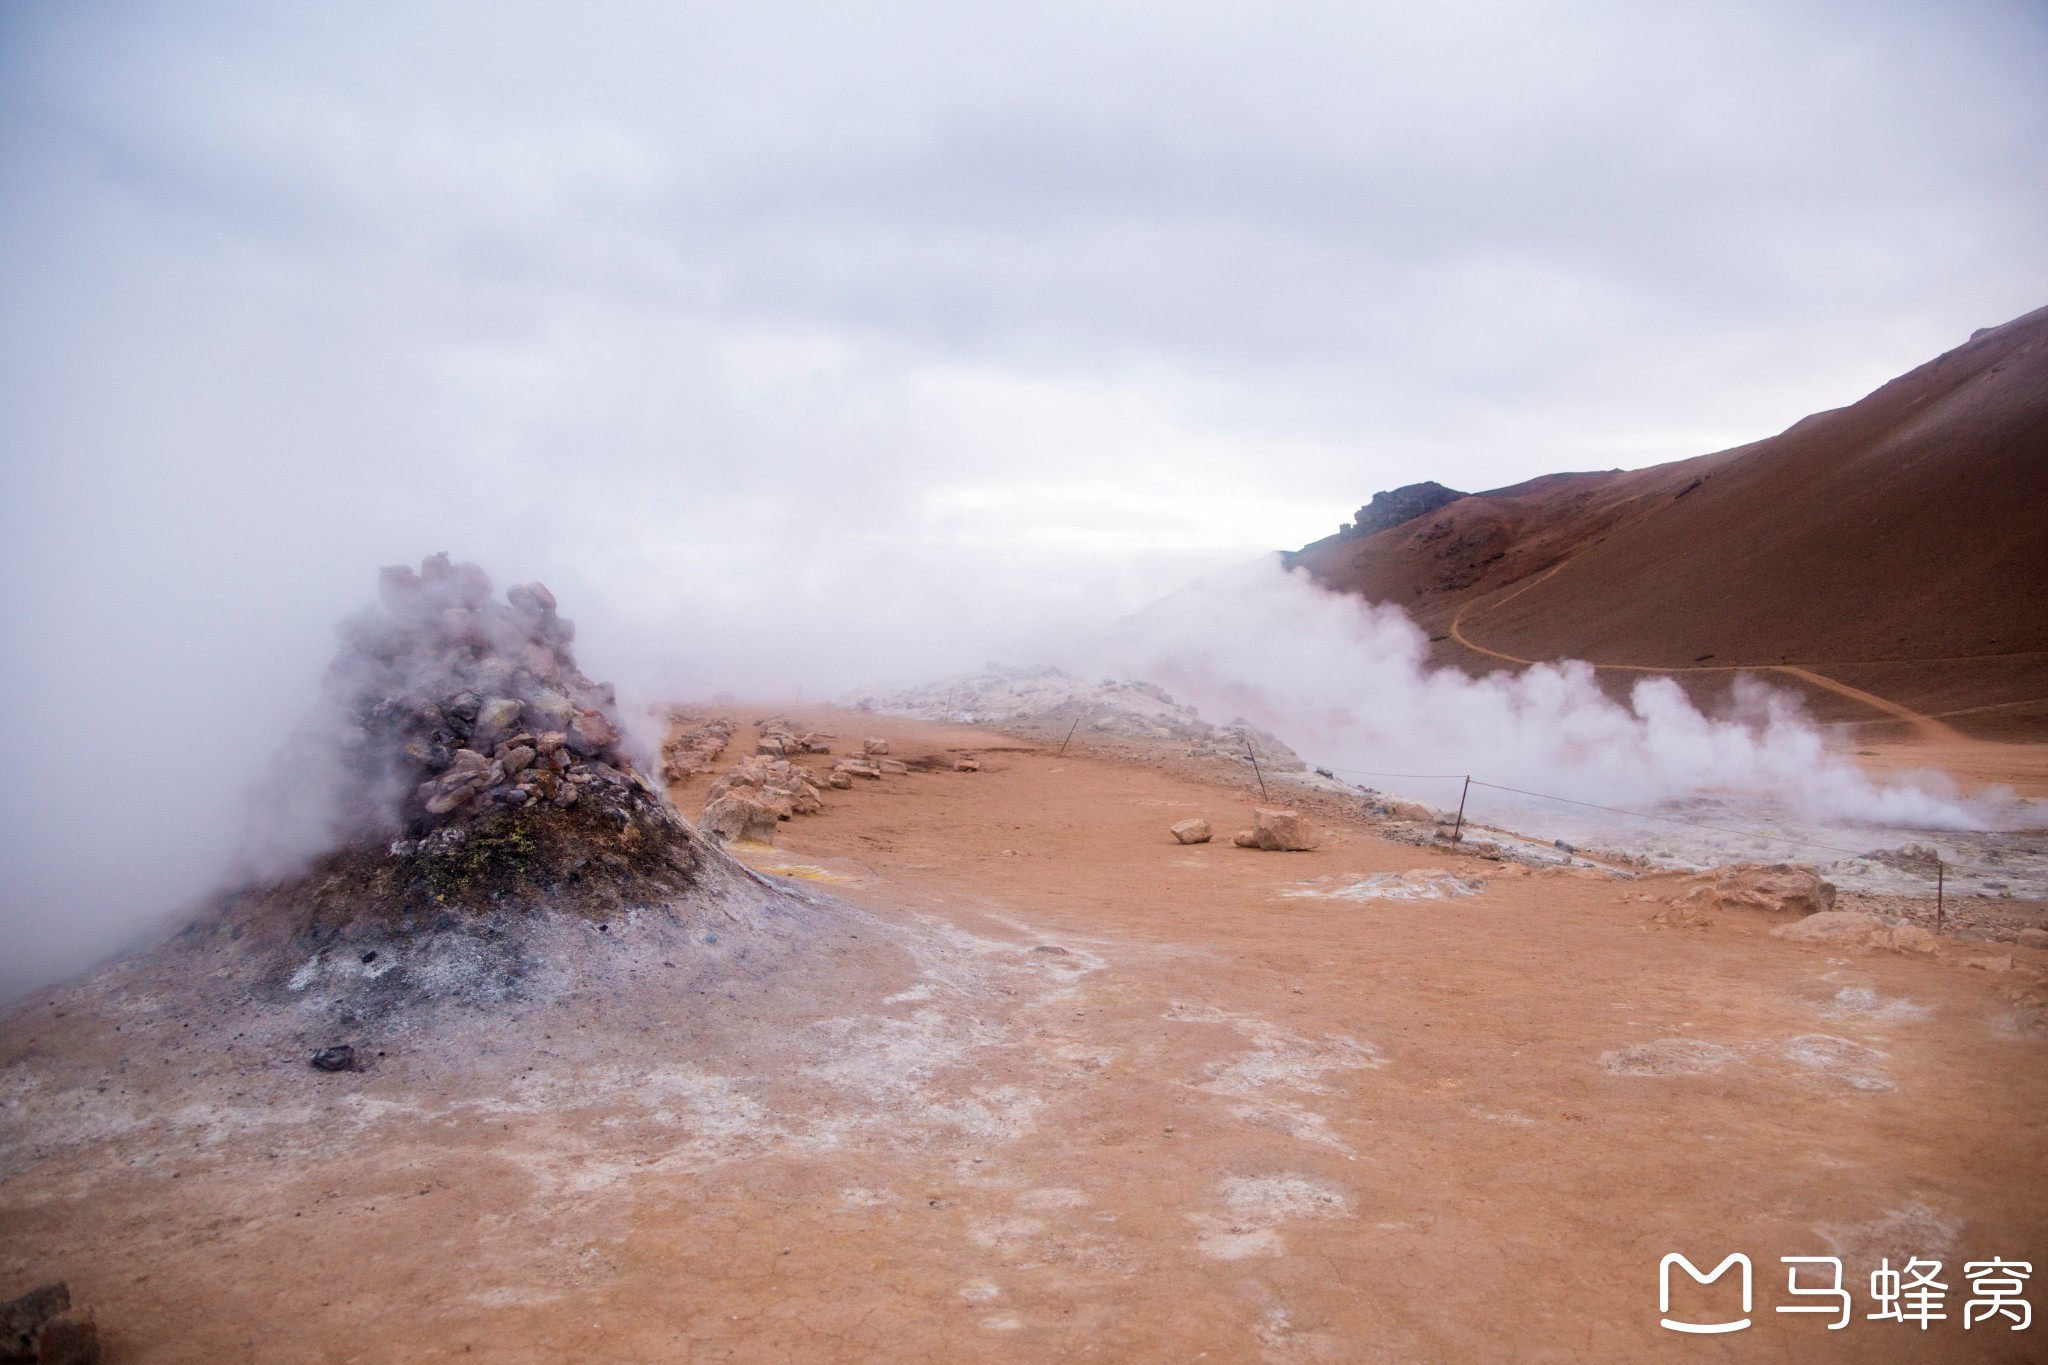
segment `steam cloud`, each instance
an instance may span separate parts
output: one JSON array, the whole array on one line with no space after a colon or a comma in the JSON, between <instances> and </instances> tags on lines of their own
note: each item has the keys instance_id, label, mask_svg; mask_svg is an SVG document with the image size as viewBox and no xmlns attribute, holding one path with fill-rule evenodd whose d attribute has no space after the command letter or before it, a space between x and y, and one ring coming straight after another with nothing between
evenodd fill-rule
<instances>
[{"instance_id":1,"label":"steam cloud","mask_svg":"<svg viewBox=\"0 0 2048 1365\"><path fill-rule=\"evenodd\" d=\"M1152 679L1212 710L1242 715L1278 733L1303 755L1333 767L1372 773L1469 774L1485 780L1579 800L1632 806L1716 789L1775 798L1806 818L1931 829L1974 830L1996 827L2001 802L1995 797L1964 800L1942 774L1919 774L1904 783L1878 784L1852 763L1825 750L1823 735L1791 695L1749 678L1738 680L1730 716L1704 716L1671 678L1645 676L1624 706L1601 692L1590 665L1570 662L1478 677L1428 665L1428 638L1401 609L1330 593L1271 557L1190 586L1129 619L1107 654L1120 675ZM1403 791L1400 779L1360 778L1369 785Z\"/></svg>"}]
</instances>

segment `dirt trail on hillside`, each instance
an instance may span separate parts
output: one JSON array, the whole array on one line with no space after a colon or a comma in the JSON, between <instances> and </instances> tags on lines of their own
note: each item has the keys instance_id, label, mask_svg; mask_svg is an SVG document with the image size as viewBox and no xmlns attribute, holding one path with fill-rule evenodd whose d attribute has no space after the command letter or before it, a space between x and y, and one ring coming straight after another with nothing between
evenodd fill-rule
<instances>
[{"instance_id":1,"label":"dirt trail on hillside","mask_svg":"<svg viewBox=\"0 0 2048 1365\"><path fill-rule=\"evenodd\" d=\"M1940 720L1873 693L1859 689L1814 670L1813 666L1778 663L1673 667L1603 661L1588 663L1595 670L1681 675L1704 674L1774 673L1795 679L1860 704L1888 718L1906 723L1920 742L1928 744L1961 745L1973 742ZM1449 632L1459 645L1481 655L1521 667L1545 661L1522 658L1478 643L1465 633L1465 619L1475 604L1469 604L1458 611L1449 624ZM1547 579L1554 569L1488 606L1496 608ZM1963 660L1940 660L1931 662L1957 662Z\"/></svg>"},{"instance_id":2,"label":"dirt trail on hillside","mask_svg":"<svg viewBox=\"0 0 2048 1365\"><path fill-rule=\"evenodd\" d=\"M1660 923L1674 884L1535 870L1385 840L1333 798L1318 808L1323 847L1294 855L1231 848L1229 831L1250 822L1250 777L1078 739L1069 751L963 728L801 707L793 718L847 742L878 735L914 770L860 783L741 855L760 873L816 897L873 958L847 957L844 1007L790 1039L757 1038L747 1067L646 1007L577 999L510 1032L481 1028L362 1076L322 1077L291 1056L200 1094L175 1021L136 1004L105 1063L120 1095L36 1087L83 999L50 991L0 1028L0 1291L60 1273L100 1316L114 1364L144 1361L1142 1360L1297 1361L1692 1359L1699 1345L1658 1328L1657 1262L1673 1250L1706 1267L1739 1250L1757 1265L1755 1326L1738 1341L1745 1359L2027 1359L2033 1335L1868 1322L1862 1285L1880 1257L2041 1259L2048 1246L2048 953L1955 943L1934 959L1784 943L1761 911L1724 911L1688 928ZM1859 1314L1846 1332L1771 1310L1785 1299L1779 1255L1843 1256ZM1165 830L1190 815L1210 819L1220 840L1182 847ZM764 1035L802 1002L756 1007ZM693 815L710 774L676 790Z\"/></svg>"}]
</instances>

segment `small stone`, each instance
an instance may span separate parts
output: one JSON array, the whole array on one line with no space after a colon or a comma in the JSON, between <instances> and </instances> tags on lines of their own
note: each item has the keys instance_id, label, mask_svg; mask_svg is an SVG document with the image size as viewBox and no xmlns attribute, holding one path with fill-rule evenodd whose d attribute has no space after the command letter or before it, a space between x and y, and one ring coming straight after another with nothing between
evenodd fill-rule
<instances>
[{"instance_id":1,"label":"small stone","mask_svg":"<svg viewBox=\"0 0 2048 1365\"><path fill-rule=\"evenodd\" d=\"M1179 844L1185 845L1198 844L1210 842L1212 835L1211 825L1205 819L1193 818L1178 822L1170 827L1170 832Z\"/></svg>"},{"instance_id":2,"label":"small stone","mask_svg":"<svg viewBox=\"0 0 2048 1365\"><path fill-rule=\"evenodd\" d=\"M981 771L981 766L977 759L970 758L958 758L953 765L953 771L967 773Z\"/></svg>"},{"instance_id":3,"label":"small stone","mask_svg":"<svg viewBox=\"0 0 2048 1365\"><path fill-rule=\"evenodd\" d=\"M855 785L852 776L843 770L835 770L826 779L828 785L833 788L843 790L850 789Z\"/></svg>"},{"instance_id":4,"label":"small stone","mask_svg":"<svg viewBox=\"0 0 2048 1365\"><path fill-rule=\"evenodd\" d=\"M2035 949L2048 949L2048 929L2037 927L2030 927L2020 931L2017 937L2017 942L2021 947Z\"/></svg>"},{"instance_id":5,"label":"small stone","mask_svg":"<svg viewBox=\"0 0 2048 1365\"><path fill-rule=\"evenodd\" d=\"M909 770L907 764L899 760L887 759L879 763L880 770L885 774L901 775L907 774Z\"/></svg>"},{"instance_id":6,"label":"small stone","mask_svg":"<svg viewBox=\"0 0 2048 1365\"><path fill-rule=\"evenodd\" d=\"M355 1051L351 1045L335 1045L320 1050L311 1057L310 1063L313 1067L324 1072L335 1072L354 1071L358 1065Z\"/></svg>"},{"instance_id":7,"label":"small stone","mask_svg":"<svg viewBox=\"0 0 2048 1365\"><path fill-rule=\"evenodd\" d=\"M1231 840L1236 847L1245 848L1257 848L1258 844L1254 830L1244 829L1234 833Z\"/></svg>"},{"instance_id":8,"label":"small stone","mask_svg":"<svg viewBox=\"0 0 2048 1365\"><path fill-rule=\"evenodd\" d=\"M890 752L889 741L879 738L867 738L862 741L863 753L870 756L886 755Z\"/></svg>"}]
</instances>

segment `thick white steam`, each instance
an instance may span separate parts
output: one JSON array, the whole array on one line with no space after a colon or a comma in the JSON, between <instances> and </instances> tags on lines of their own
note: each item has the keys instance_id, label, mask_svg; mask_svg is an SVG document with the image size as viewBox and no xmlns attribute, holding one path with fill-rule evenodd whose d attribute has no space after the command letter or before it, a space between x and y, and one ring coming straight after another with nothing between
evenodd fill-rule
<instances>
[{"instance_id":1,"label":"thick white steam","mask_svg":"<svg viewBox=\"0 0 2048 1365\"><path fill-rule=\"evenodd\" d=\"M1774 798L1805 818L1960 831L1996 826L1996 803L1962 798L1945 776L1928 772L1883 785L1825 747L1823 735L1791 695L1752 679L1739 680L1726 718L1704 716L1669 677L1645 676L1624 706L1602 693L1589 666L1575 661L1477 677L1428 664L1428 638L1401 609L1322 591L1303 571L1286 571L1276 556L1196 583L1125 621L1109 653L1120 675L1152 679L1213 712L1242 715L1277 732L1302 754L1364 784L1442 799L1443 789L1370 774L1470 774L1477 779L1582 801L1635 806L1711 790Z\"/></svg>"}]
</instances>

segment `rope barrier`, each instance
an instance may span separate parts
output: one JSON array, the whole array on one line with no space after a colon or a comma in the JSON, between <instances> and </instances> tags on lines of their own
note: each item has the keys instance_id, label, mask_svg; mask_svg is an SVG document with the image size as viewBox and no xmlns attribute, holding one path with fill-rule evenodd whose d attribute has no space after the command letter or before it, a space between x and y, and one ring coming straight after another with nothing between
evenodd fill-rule
<instances>
[{"instance_id":1,"label":"rope barrier","mask_svg":"<svg viewBox=\"0 0 2048 1365\"><path fill-rule=\"evenodd\" d=\"M1412 780L1460 780L1476 786L1537 799L1558 802L1633 818L1662 822L1685 827L1833 852L1857 859L1870 859L1871 851L1845 848L1756 830L1737 829L1698 821L1625 809L1492 783L1460 774L1408 774L1334 768L1329 771L1355 776L1391 777ZM1929 877L1937 882L1937 888L1945 880L1946 860L1937 858L1932 872L1889 864L1897 871ZM1997 870L1955 864L1958 871L1984 876Z\"/></svg>"}]
</instances>

